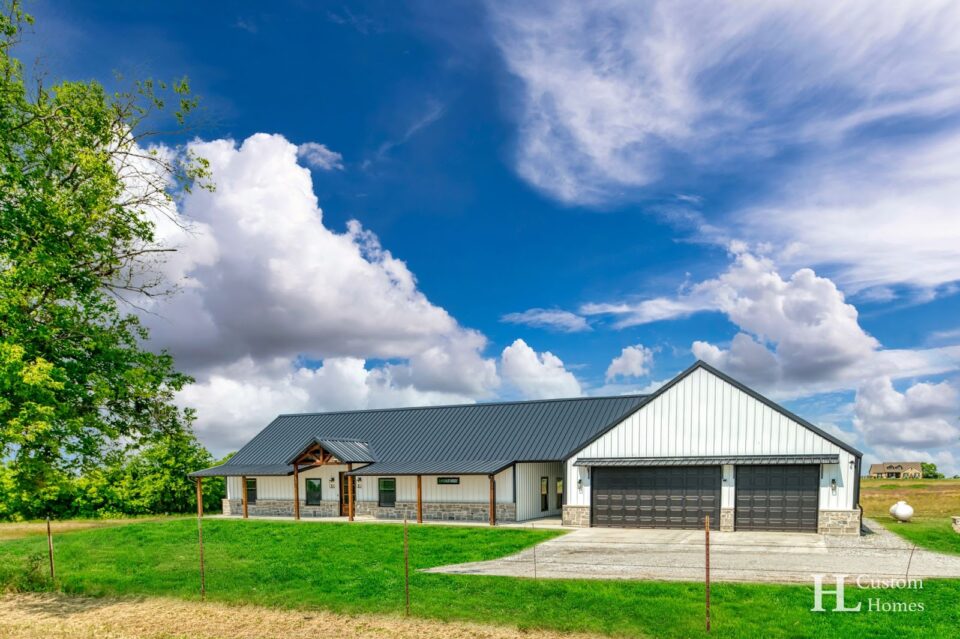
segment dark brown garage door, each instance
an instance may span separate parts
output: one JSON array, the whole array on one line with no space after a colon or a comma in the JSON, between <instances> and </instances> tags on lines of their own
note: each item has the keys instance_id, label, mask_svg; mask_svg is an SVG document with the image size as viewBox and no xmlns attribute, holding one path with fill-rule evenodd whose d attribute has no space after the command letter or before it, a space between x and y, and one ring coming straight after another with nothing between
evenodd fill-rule
<instances>
[{"instance_id":1,"label":"dark brown garage door","mask_svg":"<svg viewBox=\"0 0 960 639\"><path fill-rule=\"evenodd\" d=\"M819 465L770 465L766 466L737 466L735 490L736 497L735 528L739 530L763 530L817 532L819 488Z\"/></svg>"},{"instance_id":2,"label":"dark brown garage door","mask_svg":"<svg viewBox=\"0 0 960 639\"><path fill-rule=\"evenodd\" d=\"M668 467L593 467L592 472L592 523L596 527L702 528L705 515L710 514L712 528L718 528L720 503L721 471L720 466L695 466L685 467L672 466Z\"/></svg>"}]
</instances>

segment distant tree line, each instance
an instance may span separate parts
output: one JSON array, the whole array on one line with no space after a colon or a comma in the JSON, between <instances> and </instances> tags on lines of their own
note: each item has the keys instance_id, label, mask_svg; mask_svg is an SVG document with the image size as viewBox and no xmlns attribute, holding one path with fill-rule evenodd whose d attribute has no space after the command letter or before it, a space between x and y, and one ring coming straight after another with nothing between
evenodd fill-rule
<instances>
[{"instance_id":1,"label":"distant tree line","mask_svg":"<svg viewBox=\"0 0 960 639\"><path fill-rule=\"evenodd\" d=\"M119 449L105 456L104 463L75 474L64 473L39 496L36 491L20 489L14 478L15 470L10 463L0 464L0 520L21 520L38 519L51 515L57 518L92 518L186 513L196 512L196 492L195 481L187 477L188 473L226 460L215 460L190 432L181 432L174 435L155 439L134 452ZM206 478L202 484L205 511L216 512L221 509L221 501L225 496L225 484L221 478Z\"/></svg>"}]
</instances>

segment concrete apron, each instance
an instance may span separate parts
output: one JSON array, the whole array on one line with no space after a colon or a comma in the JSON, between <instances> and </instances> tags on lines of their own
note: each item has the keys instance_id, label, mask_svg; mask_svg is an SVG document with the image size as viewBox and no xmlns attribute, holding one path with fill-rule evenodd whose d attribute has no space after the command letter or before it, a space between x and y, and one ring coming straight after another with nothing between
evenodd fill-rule
<instances>
[{"instance_id":1,"label":"concrete apron","mask_svg":"<svg viewBox=\"0 0 960 639\"><path fill-rule=\"evenodd\" d=\"M960 577L960 557L921 550L875 523L864 520L868 530L862 537L831 537L815 534L764 532L711 532L711 580L738 582L811 583L813 574L824 574L828 582L834 574L847 574L851 580L862 574L867 579L915 578L919 579ZM704 533L700 531L589 528L580 529L512 556L496 560L446 566L425 570L429 572L547 578L634 579L702 582L704 578Z\"/></svg>"}]
</instances>

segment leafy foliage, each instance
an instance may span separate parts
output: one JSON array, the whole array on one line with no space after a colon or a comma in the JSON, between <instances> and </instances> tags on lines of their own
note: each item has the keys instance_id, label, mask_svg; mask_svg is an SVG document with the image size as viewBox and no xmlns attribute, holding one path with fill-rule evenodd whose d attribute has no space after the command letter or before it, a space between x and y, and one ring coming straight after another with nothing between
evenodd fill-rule
<instances>
[{"instance_id":1,"label":"leafy foliage","mask_svg":"<svg viewBox=\"0 0 960 639\"><path fill-rule=\"evenodd\" d=\"M145 349L148 334L135 315L125 311L125 303L168 292L156 266L169 250L155 239L156 221L169 210L175 196L208 177L207 163L183 150L148 146L146 125L154 114L171 111L178 128L197 104L185 80L170 85L143 80L131 92L109 94L97 82L65 82L48 89L39 82L28 91L20 62L12 55L24 23L31 22L14 0L0 11L0 459L7 461L0 486L15 503L28 504L30 513L62 514L70 511L78 474L91 473L85 481L94 482L99 468L127 445L141 446L143 440L165 435L172 446L189 429L192 413L176 407L172 399L191 378L174 370L172 356Z\"/></svg>"},{"instance_id":2,"label":"leafy foliage","mask_svg":"<svg viewBox=\"0 0 960 639\"><path fill-rule=\"evenodd\" d=\"M944 474L938 471L936 464L932 463L923 462L921 463L922 473L922 477L925 479L944 479Z\"/></svg>"},{"instance_id":3,"label":"leafy foliage","mask_svg":"<svg viewBox=\"0 0 960 639\"><path fill-rule=\"evenodd\" d=\"M218 463L190 432L181 432L154 438L133 454L112 454L103 465L89 469L80 476L61 475L55 489L56 501L51 502L47 496L14 490L14 472L10 465L0 465L0 520L44 518L51 507L60 518L71 517L90 518L195 512L196 506L195 482L186 476L189 472ZM219 478L207 478L202 485L205 512L219 511L225 492L225 482Z\"/></svg>"}]
</instances>

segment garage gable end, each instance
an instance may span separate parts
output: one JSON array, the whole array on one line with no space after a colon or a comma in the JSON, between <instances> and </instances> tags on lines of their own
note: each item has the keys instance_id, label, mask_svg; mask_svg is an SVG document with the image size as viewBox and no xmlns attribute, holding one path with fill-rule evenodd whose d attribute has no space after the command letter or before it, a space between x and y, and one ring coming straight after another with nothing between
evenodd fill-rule
<instances>
[{"instance_id":1,"label":"garage gable end","mask_svg":"<svg viewBox=\"0 0 960 639\"><path fill-rule=\"evenodd\" d=\"M584 446L568 455L568 459L575 458L669 457L761 455L823 455L844 452L859 458L861 453L833 435L825 432L703 362L699 361L651 396L633 412L599 434Z\"/></svg>"}]
</instances>

